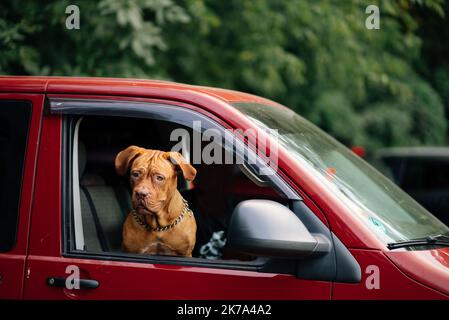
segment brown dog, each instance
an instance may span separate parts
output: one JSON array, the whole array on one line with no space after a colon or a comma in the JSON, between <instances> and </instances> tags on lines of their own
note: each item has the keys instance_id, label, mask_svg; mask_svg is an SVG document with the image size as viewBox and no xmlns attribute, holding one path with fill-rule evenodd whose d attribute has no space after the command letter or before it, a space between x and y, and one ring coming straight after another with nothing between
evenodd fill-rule
<instances>
[{"instance_id":1,"label":"brown dog","mask_svg":"<svg viewBox=\"0 0 449 320\"><path fill-rule=\"evenodd\" d=\"M196 222L192 212L177 189L177 169L181 170L185 179L191 182L195 177L196 171L178 152L165 152L157 150L149 150L135 146L131 146L117 154L115 161L115 166L118 174L124 176L130 169L130 181L132 189L132 202L133 210L127 217L124 223L122 248L127 252L161 255L177 255L191 257L196 239Z\"/></svg>"}]
</instances>

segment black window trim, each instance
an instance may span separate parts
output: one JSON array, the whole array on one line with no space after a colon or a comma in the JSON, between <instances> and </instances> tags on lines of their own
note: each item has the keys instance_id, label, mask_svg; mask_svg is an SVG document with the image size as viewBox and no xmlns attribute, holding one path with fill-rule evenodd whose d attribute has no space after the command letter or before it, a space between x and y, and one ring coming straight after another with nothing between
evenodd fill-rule
<instances>
[{"instance_id":1,"label":"black window trim","mask_svg":"<svg viewBox=\"0 0 449 320\"><path fill-rule=\"evenodd\" d=\"M183 124L187 123L185 116L188 112L192 116L199 117L214 128L225 129L221 125L204 115L184 107L169 104L115 100L60 98L50 98L50 114L59 114L63 115L62 136L62 229L62 256L69 258L131 262L199 267L222 269L272 272L294 275L296 268L294 260L280 260L264 257L260 257L252 261L220 260L211 260L193 257L189 258L159 255L143 255L114 252L88 252L74 249L72 185L72 152L74 128L79 117L86 116L114 116L132 118L146 118L156 120L163 120ZM303 199L276 173L272 177L274 185L279 186L280 183L284 189L278 191L285 195L290 201L302 201Z\"/></svg>"},{"instance_id":2,"label":"black window trim","mask_svg":"<svg viewBox=\"0 0 449 320\"><path fill-rule=\"evenodd\" d=\"M34 110L34 106L32 100L20 99L2 99L1 102L26 103L29 107L29 116L26 133L22 167L21 170L21 175L19 183L19 191L18 202L17 215L15 225L14 240L13 238L10 246L4 250L0 250L0 254L7 253L15 249L17 244L19 228L21 213L21 206L23 198L23 184L25 176L26 160L28 152L31 125L33 117Z\"/></svg>"}]
</instances>

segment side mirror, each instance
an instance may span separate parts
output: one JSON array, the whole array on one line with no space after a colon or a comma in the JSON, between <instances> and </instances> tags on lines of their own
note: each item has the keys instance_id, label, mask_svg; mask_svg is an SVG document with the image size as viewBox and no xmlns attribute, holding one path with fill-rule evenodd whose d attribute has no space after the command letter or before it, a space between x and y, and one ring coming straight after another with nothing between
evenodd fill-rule
<instances>
[{"instance_id":1,"label":"side mirror","mask_svg":"<svg viewBox=\"0 0 449 320\"><path fill-rule=\"evenodd\" d=\"M229 226L228 237L228 246L238 251L254 255L287 258L300 258L311 255L319 255L329 252L330 248L330 243L323 235L312 235L297 216L290 210L281 204L270 200L247 200L238 204L234 210Z\"/></svg>"}]
</instances>

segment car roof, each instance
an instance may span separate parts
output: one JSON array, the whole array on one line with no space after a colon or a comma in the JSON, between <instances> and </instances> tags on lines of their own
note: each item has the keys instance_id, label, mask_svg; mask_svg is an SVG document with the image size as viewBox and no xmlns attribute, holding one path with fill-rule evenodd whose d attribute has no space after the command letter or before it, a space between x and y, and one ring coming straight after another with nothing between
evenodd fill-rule
<instances>
[{"instance_id":1,"label":"car roof","mask_svg":"<svg viewBox=\"0 0 449 320\"><path fill-rule=\"evenodd\" d=\"M201 86L158 80L119 78L79 77L53 77L31 76L0 76L0 92L17 92L40 93L64 93L114 95L145 96L150 91L158 90L163 91L170 90L184 93L192 98L196 95L205 94L228 103L239 102L256 102L278 105L275 102L252 94L232 90L203 86Z\"/></svg>"},{"instance_id":2,"label":"car roof","mask_svg":"<svg viewBox=\"0 0 449 320\"><path fill-rule=\"evenodd\" d=\"M449 147L395 147L393 148L387 148L378 150L377 153L378 157L383 158L445 158L449 159Z\"/></svg>"}]
</instances>

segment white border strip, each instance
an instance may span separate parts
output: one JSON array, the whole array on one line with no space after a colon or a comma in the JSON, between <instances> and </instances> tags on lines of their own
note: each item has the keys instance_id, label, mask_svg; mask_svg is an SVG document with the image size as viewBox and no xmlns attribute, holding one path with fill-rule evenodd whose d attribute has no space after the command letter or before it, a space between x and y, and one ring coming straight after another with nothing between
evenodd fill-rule
<instances>
[{"instance_id":1,"label":"white border strip","mask_svg":"<svg viewBox=\"0 0 449 320\"><path fill-rule=\"evenodd\" d=\"M79 126L83 118L81 118L77 121L74 132L73 145L73 152L72 161L73 165L72 169L73 193L73 209L74 219L75 241L75 250L84 250L85 246L82 220L81 211L81 204L79 182L79 169L78 146L79 142L78 141Z\"/></svg>"}]
</instances>

